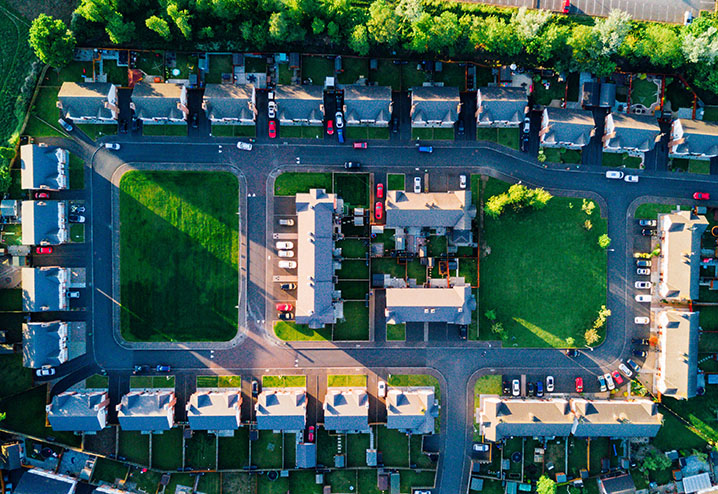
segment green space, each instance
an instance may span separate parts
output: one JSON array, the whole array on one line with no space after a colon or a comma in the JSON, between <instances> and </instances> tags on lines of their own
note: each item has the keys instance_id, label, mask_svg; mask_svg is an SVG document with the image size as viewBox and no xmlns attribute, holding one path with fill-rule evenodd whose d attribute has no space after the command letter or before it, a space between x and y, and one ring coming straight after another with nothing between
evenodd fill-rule
<instances>
[{"instance_id":1,"label":"green space","mask_svg":"<svg viewBox=\"0 0 718 494\"><path fill-rule=\"evenodd\" d=\"M325 476L326 481L331 487L333 492L354 492L357 488L357 470L334 470Z\"/></svg>"},{"instance_id":2,"label":"green space","mask_svg":"<svg viewBox=\"0 0 718 494\"><path fill-rule=\"evenodd\" d=\"M282 434L264 430L260 430L258 439L252 443L251 455L252 463L260 469L277 469L282 468L282 461L283 457L282 452L283 441L282 440Z\"/></svg>"},{"instance_id":3,"label":"green space","mask_svg":"<svg viewBox=\"0 0 718 494\"><path fill-rule=\"evenodd\" d=\"M401 74L401 90L409 90L414 87L419 87L423 86L423 83L429 81L430 74L421 69L417 70L417 65L421 65L414 62L408 62L410 63L405 63L400 66Z\"/></svg>"},{"instance_id":4,"label":"green space","mask_svg":"<svg viewBox=\"0 0 718 494\"><path fill-rule=\"evenodd\" d=\"M332 173L312 173L290 172L284 172L275 179L274 186L274 194L277 196L292 196L298 193L305 193L314 188L319 189L325 189L326 192L332 192Z\"/></svg>"},{"instance_id":5,"label":"green space","mask_svg":"<svg viewBox=\"0 0 718 494\"><path fill-rule=\"evenodd\" d=\"M130 431L120 430L118 435L119 443L118 455L132 462L143 465L149 465L149 436L141 434L139 431Z\"/></svg>"},{"instance_id":6,"label":"green space","mask_svg":"<svg viewBox=\"0 0 718 494\"><path fill-rule=\"evenodd\" d=\"M109 377L104 375L94 374L85 380L85 388L95 388L104 389L108 388L109 384Z\"/></svg>"},{"instance_id":7,"label":"green space","mask_svg":"<svg viewBox=\"0 0 718 494\"><path fill-rule=\"evenodd\" d=\"M384 464L388 467L409 467L409 447L407 435L395 429L387 429L386 427L380 426L378 429L377 438L378 450L382 453Z\"/></svg>"},{"instance_id":8,"label":"green space","mask_svg":"<svg viewBox=\"0 0 718 494\"><path fill-rule=\"evenodd\" d=\"M284 375L280 376L272 375L266 375L262 377L262 386L265 387L275 388L280 387L306 387L306 376L302 375Z\"/></svg>"},{"instance_id":9,"label":"green space","mask_svg":"<svg viewBox=\"0 0 718 494\"><path fill-rule=\"evenodd\" d=\"M164 52L160 51L143 51L139 52L136 52L137 56L135 67L149 75L164 75Z\"/></svg>"},{"instance_id":10,"label":"green space","mask_svg":"<svg viewBox=\"0 0 718 494\"><path fill-rule=\"evenodd\" d=\"M341 268L336 273L340 279L357 280L368 280L369 274L369 268L365 260L341 260Z\"/></svg>"},{"instance_id":11,"label":"green space","mask_svg":"<svg viewBox=\"0 0 718 494\"><path fill-rule=\"evenodd\" d=\"M241 376L214 376L197 376L196 381L196 386L199 388L241 388Z\"/></svg>"},{"instance_id":12,"label":"green space","mask_svg":"<svg viewBox=\"0 0 718 494\"><path fill-rule=\"evenodd\" d=\"M562 101L566 95L566 91L567 81L558 81L558 75L552 75L554 76L541 78L537 77L534 77L533 94L535 103L542 105L547 106L554 100Z\"/></svg>"},{"instance_id":13,"label":"green space","mask_svg":"<svg viewBox=\"0 0 718 494\"><path fill-rule=\"evenodd\" d=\"M435 469L436 467L435 463L426 455L422 451L422 446L423 436L419 435L411 435L409 438L409 445L410 465L415 465L419 469Z\"/></svg>"},{"instance_id":14,"label":"green space","mask_svg":"<svg viewBox=\"0 0 718 494\"><path fill-rule=\"evenodd\" d=\"M208 56L209 71L205 72L205 82L207 83L218 84L222 82L222 74L225 73L233 74L232 54L223 54L221 55L214 55Z\"/></svg>"},{"instance_id":15,"label":"green space","mask_svg":"<svg viewBox=\"0 0 718 494\"><path fill-rule=\"evenodd\" d=\"M664 418L673 412L677 416L675 421L670 422L666 421L661 430L666 429L665 433L667 438L683 437L679 434L687 435L686 440L692 439L691 444L708 441L714 445L718 440L718 425L715 420L716 414L715 406L718 401L718 391L714 387L708 386L702 396L695 397L690 400L677 400L663 396L662 404L669 410L663 410ZM683 444L683 439L681 439L681 448L690 448L687 444ZM691 428L694 433L690 433ZM701 437L692 437L697 435Z\"/></svg>"},{"instance_id":16,"label":"green space","mask_svg":"<svg viewBox=\"0 0 718 494\"><path fill-rule=\"evenodd\" d=\"M130 376L130 387L134 389L151 388L175 388L175 376Z\"/></svg>"},{"instance_id":17,"label":"green space","mask_svg":"<svg viewBox=\"0 0 718 494\"><path fill-rule=\"evenodd\" d=\"M128 476L128 482L132 482L136 483L138 489L150 494L157 492L161 480L162 474L156 471L138 467L131 467Z\"/></svg>"},{"instance_id":18,"label":"green space","mask_svg":"<svg viewBox=\"0 0 718 494\"><path fill-rule=\"evenodd\" d=\"M284 433L283 436L284 445L283 454L283 469L292 468L296 466L296 433Z\"/></svg>"},{"instance_id":19,"label":"green space","mask_svg":"<svg viewBox=\"0 0 718 494\"><path fill-rule=\"evenodd\" d=\"M659 98L659 88L657 84L649 80L638 77L634 77L632 83L631 100L631 104L640 104L649 109L652 104L657 102Z\"/></svg>"},{"instance_id":20,"label":"green space","mask_svg":"<svg viewBox=\"0 0 718 494\"><path fill-rule=\"evenodd\" d=\"M626 153L622 153L602 152L602 165L609 167L621 167L639 169L642 163L642 159L640 157L630 156Z\"/></svg>"},{"instance_id":21,"label":"green space","mask_svg":"<svg viewBox=\"0 0 718 494\"><path fill-rule=\"evenodd\" d=\"M344 318L345 320L337 322L334 326L333 341L364 341L369 339L369 310L364 301L345 301L343 305Z\"/></svg>"},{"instance_id":22,"label":"green space","mask_svg":"<svg viewBox=\"0 0 718 494\"><path fill-rule=\"evenodd\" d=\"M390 131L388 127L360 126L351 126L347 125L344 130L346 139L351 140L383 139L389 139L390 135Z\"/></svg>"},{"instance_id":23,"label":"green space","mask_svg":"<svg viewBox=\"0 0 718 494\"><path fill-rule=\"evenodd\" d=\"M677 205L670 204L666 204L646 203L638 206L634 214L634 219L657 219L657 215L660 214L670 213L677 208Z\"/></svg>"},{"instance_id":24,"label":"green space","mask_svg":"<svg viewBox=\"0 0 718 494\"><path fill-rule=\"evenodd\" d=\"M152 376L130 376L130 389L152 388Z\"/></svg>"},{"instance_id":25,"label":"green space","mask_svg":"<svg viewBox=\"0 0 718 494\"><path fill-rule=\"evenodd\" d=\"M70 225L69 234L70 232L70 241L78 243L83 243L85 240L85 225L78 223L74 223Z\"/></svg>"},{"instance_id":26,"label":"green space","mask_svg":"<svg viewBox=\"0 0 718 494\"><path fill-rule=\"evenodd\" d=\"M445 236L433 236L428 237L428 249L427 247L429 257L437 257L446 255L448 250L448 238Z\"/></svg>"},{"instance_id":27,"label":"green space","mask_svg":"<svg viewBox=\"0 0 718 494\"><path fill-rule=\"evenodd\" d=\"M703 121L714 122L718 122L718 106L705 106L704 108Z\"/></svg>"},{"instance_id":28,"label":"green space","mask_svg":"<svg viewBox=\"0 0 718 494\"><path fill-rule=\"evenodd\" d=\"M389 274L394 277L405 279L407 269L405 264L400 264L396 258L377 258L371 260L371 270L372 274Z\"/></svg>"},{"instance_id":29,"label":"green space","mask_svg":"<svg viewBox=\"0 0 718 494\"><path fill-rule=\"evenodd\" d=\"M491 394L502 395L502 380L501 375L487 375L478 378L474 387L474 396L475 408L479 408L479 399L481 394Z\"/></svg>"},{"instance_id":30,"label":"green space","mask_svg":"<svg viewBox=\"0 0 718 494\"><path fill-rule=\"evenodd\" d=\"M59 87L41 87L38 92L33 105L29 113L29 117L23 133L34 137L51 137L56 136L63 137L64 133L60 131L58 123L59 113L56 103L58 99Z\"/></svg>"},{"instance_id":31,"label":"green space","mask_svg":"<svg viewBox=\"0 0 718 494\"><path fill-rule=\"evenodd\" d=\"M344 201L345 205L352 207L358 207L369 208L369 173L336 173L334 176L334 190Z\"/></svg>"},{"instance_id":32,"label":"green space","mask_svg":"<svg viewBox=\"0 0 718 494\"><path fill-rule=\"evenodd\" d=\"M367 78L369 74L369 60L364 57L348 57L344 56L342 59L342 71L337 76L337 82L340 84L354 84L361 78Z\"/></svg>"},{"instance_id":33,"label":"green space","mask_svg":"<svg viewBox=\"0 0 718 494\"><path fill-rule=\"evenodd\" d=\"M599 309L606 303L606 251L598 246L598 237L606 232L606 222L595 209L590 216L582 210L582 199L554 197L541 210L525 209L518 212L507 212L495 219L485 216L482 238L492 250L481 262L479 299L481 338L494 339L498 336L490 331L492 323L482 314L488 309L494 310L513 346L532 347L564 347L569 336L582 345L584 331L596 320ZM507 190L508 184L490 178L482 195L482 201ZM593 226L589 231L583 226L589 218ZM527 298L526 293L535 294Z\"/></svg>"},{"instance_id":34,"label":"green space","mask_svg":"<svg viewBox=\"0 0 718 494\"><path fill-rule=\"evenodd\" d=\"M688 172L691 173L702 174L706 174L706 175L710 174L710 160L704 160L690 159L688 166Z\"/></svg>"},{"instance_id":35,"label":"green space","mask_svg":"<svg viewBox=\"0 0 718 494\"><path fill-rule=\"evenodd\" d=\"M412 129L412 139L427 140L454 140L455 136L453 127L446 128L444 127L416 127Z\"/></svg>"},{"instance_id":36,"label":"green space","mask_svg":"<svg viewBox=\"0 0 718 494\"><path fill-rule=\"evenodd\" d=\"M582 160L582 150L577 150L564 148L542 147L539 152L542 153L546 156L546 161L555 163L574 164L580 164Z\"/></svg>"},{"instance_id":37,"label":"green space","mask_svg":"<svg viewBox=\"0 0 718 494\"><path fill-rule=\"evenodd\" d=\"M216 469L217 440L217 436L206 431L193 431L191 439L185 439L185 465L195 470L212 470Z\"/></svg>"},{"instance_id":38,"label":"green space","mask_svg":"<svg viewBox=\"0 0 718 494\"><path fill-rule=\"evenodd\" d=\"M386 324L386 337L387 341L404 341L406 338L406 325L403 323L399 324Z\"/></svg>"},{"instance_id":39,"label":"green space","mask_svg":"<svg viewBox=\"0 0 718 494\"><path fill-rule=\"evenodd\" d=\"M249 429L246 427L242 427L235 431L233 437L218 437L218 469L239 469L243 468L249 464Z\"/></svg>"},{"instance_id":40,"label":"green space","mask_svg":"<svg viewBox=\"0 0 718 494\"><path fill-rule=\"evenodd\" d=\"M279 85L290 85L292 82L292 78L295 70L290 68L288 63L278 63L279 77Z\"/></svg>"},{"instance_id":41,"label":"green space","mask_svg":"<svg viewBox=\"0 0 718 494\"><path fill-rule=\"evenodd\" d=\"M403 191L405 187L405 174L388 174L387 179L387 190L398 190Z\"/></svg>"},{"instance_id":42,"label":"green space","mask_svg":"<svg viewBox=\"0 0 718 494\"><path fill-rule=\"evenodd\" d=\"M124 481L127 476L129 468L126 464L100 457L98 457L93 470L91 479L93 483L106 482L115 485L118 479Z\"/></svg>"},{"instance_id":43,"label":"green space","mask_svg":"<svg viewBox=\"0 0 718 494\"><path fill-rule=\"evenodd\" d=\"M177 493L177 486L182 486L188 488L190 493L194 485L195 479L195 475L187 473L172 473L171 475L169 484L165 488L165 493Z\"/></svg>"},{"instance_id":44,"label":"green space","mask_svg":"<svg viewBox=\"0 0 718 494\"><path fill-rule=\"evenodd\" d=\"M215 137L256 137L256 125L224 125L214 124L211 129L211 135Z\"/></svg>"},{"instance_id":45,"label":"green space","mask_svg":"<svg viewBox=\"0 0 718 494\"><path fill-rule=\"evenodd\" d=\"M100 137L117 134L118 128L116 124L113 125L109 124L77 124L77 127L84 132L87 136L96 141Z\"/></svg>"},{"instance_id":46,"label":"green space","mask_svg":"<svg viewBox=\"0 0 718 494\"><path fill-rule=\"evenodd\" d=\"M9 354L5 355L0 355L0 366L3 370L3 378L0 382L0 398L4 398L8 396L16 394L28 389L33 385L32 369L24 367L22 363L22 354ZM7 316L7 313L2 316Z\"/></svg>"},{"instance_id":47,"label":"green space","mask_svg":"<svg viewBox=\"0 0 718 494\"><path fill-rule=\"evenodd\" d=\"M324 341L331 340L331 329L326 328L321 328L317 330L311 329L307 325L297 324L293 321L276 321L274 325L274 331L277 338L286 341Z\"/></svg>"},{"instance_id":48,"label":"green space","mask_svg":"<svg viewBox=\"0 0 718 494\"><path fill-rule=\"evenodd\" d=\"M245 68L245 73L266 73L267 69L267 64L265 56L252 57L246 56L244 60Z\"/></svg>"},{"instance_id":49,"label":"green space","mask_svg":"<svg viewBox=\"0 0 718 494\"><path fill-rule=\"evenodd\" d=\"M476 259L472 258L464 258L459 260L459 276L464 277L466 283L471 285L475 287L478 282L478 264Z\"/></svg>"},{"instance_id":50,"label":"green space","mask_svg":"<svg viewBox=\"0 0 718 494\"><path fill-rule=\"evenodd\" d=\"M457 87L460 91L464 91L466 87L466 64L443 62L441 71L434 71L433 78L435 82L443 82L445 86L452 87Z\"/></svg>"},{"instance_id":51,"label":"green space","mask_svg":"<svg viewBox=\"0 0 718 494\"><path fill-rule=\"evenodd\" d=\"M426 282L427 276L427 266L422 264L419 259L415 259L406 264L407 270L407 278L411 279L415 279L417 284L421 285Z\"/></svg>"},{"instance_id":52,"label":"green space","mask_svg":"<svg viewBox=\"0 0 718 494\"><path fill-rule=\"evenodd\" d=\"M367 375L327 375L327 387L367 387Z\"/></svg>"},{"instance_id":53,"label":"green space","mask_svg":"<svg viewBox=\"0 0 718 494\"><path fill-rule=\"evenodd\" d=\"M338 444L339 438L344 438L346 435L341 435L331 434L323 428L319 428L316 435L317 449L317 463L325 465L334 465L334 455L338 454Z\"/></svg>"},{"instance_id":54,"label":"green space","mask_svg":"<svg viewBox=\"0 0 718 494\"><path fill-rule=\"evenodd\" d=\"M182 467L182 455L178 453L182 451L183 443L183 429L179 427L174 428L159 434L152 434L152 467L159 470L175 470Z\"/></svg>"},{"instance_id":55,"label":"green space","mask_svg":"<svg viewBox=\"0 0 718 494\"><path fill-rule=\"evenodd\" d=\"M506 146L518 150L519 148L519 140L520 132L518 127L498 127L497 130L497 143L501 145Z\"/></svg>"},{"instance_id":56,"label":"green space","mask_svg":"<svg viewBox=\"0 0 718 494\"><path fill-rule=\"evenodd\" d=\"M228 341L237 333L238 256L238 182L232 174L221 172L200 172L132 171L124 174L120 182L121 331L124 338L131 341Z\"/></svg>"},{"instance_id":57,"label":"green space","mask_svg":"<svg viewBox=\"0 0 718 494\"><path fill-rule=\"evenodd\" d=\"M325 129L321 126L288 125L280 126L279 131L280 138L294 138L317 139L322 138Z\"/></svg>"},{"instance_id":58,"label":"green space","mask_svg":"<svg viewBox=\"0 0 718 494\"><path fill-rule=\"evenodd\" d=\"M334 76L334 61L333 57L329 58L322 56L303 55L301 62L301 71L302 79L311 79L311 83L315 85L323 85L326 77L329 76Z\"/></svg>"},{"instance_id":59,"label":"green space","mask_svg":"<svg viewBox=\"0 0 718 494\"><path fill-rule=\"evenodd\" d=\"M185 122L180 124L162 124L142 125L142 131L144 136L187 136L188 127Z\"/></svg>"},{"instance_id":60,"label":"green space","mask_svg":"<svg viewBox=\"0 0 718 494\"><path fill-rule=\"evenodd\" d=\"M377 473L375 469L364 469L357 471L357 479L358 487L357 492L360 494L382 494L387 491L380 491L377 486Z\"/></svg>"},{"instance_id":61,"label":"green space","mask_svg":"<svg viewBox=\"0 0 718 494\"><path fill-rule=\"evenodd\" d=\"M2 225L2 230L0 230L0 243L8 246L11 245L22 245L22 223L17 223L15 224L6 224ZM6 289L1 289L0 292L1 293Z\"/></svg>"},{"instance_id":62,"label":"green space","mask_svg":"<svg viewBox=\"0 0 718 494\"><path fill-rule=\"evenodd\" d=\"M344 239L336 242L336 247L342 249L342 256L345 258L352 258L365 259L369 249L367 240L361 239Z\"/></svg>"},{"instance_id":63,"label":"green space","mask_svg":"<svg viewBox=\"0 0 718 494\"><path fill-rule=\"evenodd\" d=\"M666 78L665 99L671 102L671 109L674 113L680 108L693 108L694 94L684 86L680 79L676 78L672 79L670 78Z\"/></svg>"},{"instance_id":64,"label":"green space","mask_svg":"<svg viewBox=\"0 0 718 494\"><path fill-rule=\"evenodd\" d=\"M69 166L68 175L70 188L74 190L77 189L84 189L84 178L85 164L83 160L78 156L71 153L69 160Z\"/></svg>"},{"instance_id":65,"label":"green space","mask_svg":"<svg viewBox=\"0 0 718 494\"><path fill-rule=\"evenodd\" d=\"M390 374L388 380L388 385L395 387L433 387L435 390L436 399L440 399L440 388L438 379L430 375L422 374L409 374L405 375L395 374Z\"/></svg>"},{"instance_id":66,"label":"green space","mask_svg":"<svg viewBox=\"0 0 718 494\"><path fill-rule=\"evenodd\" d=\"M400 492L405 493L410 493L414 489L422 487L427 488L433 488L435 480L435 471L425 471L421 472L409 470L402 470L400 473Z\"/></svg>"},{"instance_id":67,"label":"green space","mask_svg":"<svg viewBox=\"0 0 718 494\"><path fill-rule=\"evenodd\" d=\"M493 142L498 142L498 133L496 128L490 127L477 127L477 140L481 140Z\"/></svg>"},{"instance_id":68,"label":"green space","mask_svg":"<svg viewBox=\"0 0 718 494\"><path fill-rule=\"evenodd\" d=\"M349 434L345 436L346 438L346 446L347 464L348 468L366 467L366 450L369 449L370 443L369 438L369 434Z\"/></svg>"},{"instance_id":69,"label":"green space","mask_svg":"<svg viewBox=\"0 0 718 494\"><path fill-rule=\"evenodd\" d=\"M11 311L16 312L22 311L22 302L23 290L18 288L18 289L12 288L14 289L0 289L0 311Z\"/></svg>"},{"instance_id":70,"label":"green space","mask_svg":"<svg viewBox=\"0 0 718 494\"><path fill-rule=\"evenodd\" d=\"M369 80L375 82L380 86L390 86L394 91L398 91L402 89L401 84L401 66L395 63L390 59L377 59L377 70L370 71Z\"/></svg>"}]
</instances>

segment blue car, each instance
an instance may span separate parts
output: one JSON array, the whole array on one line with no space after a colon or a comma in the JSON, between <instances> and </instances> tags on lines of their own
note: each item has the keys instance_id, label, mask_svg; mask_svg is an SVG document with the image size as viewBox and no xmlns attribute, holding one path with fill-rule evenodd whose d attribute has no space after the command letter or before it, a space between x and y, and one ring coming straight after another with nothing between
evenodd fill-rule
<instances>
[{"instance_id":1,"label":"blue car","mask_svg":"<svg viewBox=\"0 0 718 494\"><path fill-rule=\"evenodd\" d=\"M343 128L337 128L336 130L339 143L343 143L345 142L343 132Z\"/></svg>"},{"instance_id":2,"label":"blue car","mask_svg":"<svg viewBox=\"0 0 718 494\"><path fill-rule=\"evenodd\" d=\"M159 372L170 372L171 368L169 365L165 365L161 364L156 366L156 371Z\"/></svg>"},{"instance_id":3,"label":"blue car","mask_svg":"<svg viewBox=\"0 0 718 494\"><path fill-rule=\"evenodd\" d=\"M433 147L431 146L419 146L418 148L419 152L426 153L432 153L433 151Z\"/></svg>"},{"instance_id":4,"label":"blue car","mask_svg":"<svg viewBox=\"0 0 718 494\"><path fill-rule=\"evenodd\" d=\"M544 395L544 390L543 383L540 381L539 380L536 384L536 396L539 397L543 397Z\"/></svg>"}]
</instances>

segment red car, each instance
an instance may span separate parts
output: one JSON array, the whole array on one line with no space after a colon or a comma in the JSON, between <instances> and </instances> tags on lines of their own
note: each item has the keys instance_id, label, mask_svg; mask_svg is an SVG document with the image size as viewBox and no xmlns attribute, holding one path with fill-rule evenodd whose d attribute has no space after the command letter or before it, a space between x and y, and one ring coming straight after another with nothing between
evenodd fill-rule
<instances>
[{"instance_id":1,"label":"red car","mask_svg":"<svg viewBox=\"0 0 718 494\"><path fill-rule=\"evenodd\" d=\"M314 438L315 428L314 426L310 426L308 429L307 438L307 442L311 443L314 442Z\"/></svg>"},{"instance_id":2,"label":"red car","mask_svg":"<svg viewBox=\"0 0 718 494\"><path fill-rule=\"evenodd\" d=\"M382 183L378 183L376 187L376 197L379 198L383 198L383 196L384 188Z\"/></svg>"},{"instance_id":3,"label":"red car","mask_svg":"<svg viewBox=\"0 0 718 494\"><path fill-rule=\"evenodd\" d=\"M34 194L34 198L37 199L49 199L50 197L49 193L47 192L38 192Z\"/></svg>"},{"instance_id":4,"label":"red car","mask_svg":"<svg viewBox=\"0 0 718 494\"><path fill-rule=\"evenodd\" d=\"M268 126L268 132L269 138L276 138L276 121L272 120L270 120Z\"/></svg>"},{"instance_id":5,"label":"red car","mask_svg":"<svg viewBox=\"0 0 718 494\"><path fill-rule=\"evenodd\" d=\"M284 312L289 312L293 310L293 308L292 304L284 303L277 303L275 307L277 311Z\"/></svg>"},{"instance_id":6,"label":"red car","mask_svg":"<svg viewBox=\"0 0 718 494\"><path fill-rule=\"evenodd\" d=\"M580 393L583 392L583 380L581 377L577 377L575 380L575 386L576 392Z\"/></svg>"},{"instance_id":7,"label":"red car","mask_svg":"<svg viewBox=\"0 0 718 494\"><path fill-rule=\"evenodd\" d=\"M571 0L565 0L565 2L563 8L563 13L565 14L569 14L571 4Z\"/></svg>"},{"instance_id":8,"label":"red car","mask_svg":"<svg viewBox=\"0 0 718 494\"><path fill-rule=\"evenodd\" d=\"M54 251L53 247L49 246L40 246L36 247L35 252L37 254L50 254Z\"/></svg>"},{"instance_id":9,"label":"red car","mask_svg":"<svg viewBox=\"0 0 718 494\"><path fill-rule=\"evenodd\" d=\"M334 133L334 124L333 120L328 120L327 123L327 128L326 130L328 135L333 135Z\"/></svg>"},{"instance_id":10,"label":"red car","mask_svg":"<svg viewBox=\"0 0 718 494\"><path fill-rule=\"evenodd\" d=\"M614 380L616 386L620 386L623 382L624 380L620 373L617 371L613 371L612 374L611 374Z\"/></svg>"},{"instance_id":11,"label":"red car","mask_svg":"<svg viewBox=\"0 0 718 494\"><path fill-rule=\"evenodd\" d=\"M380 221L383 217L383 205L380 201L375 204L375 218Z\"/></svg>"},{"instance_id":12,"label":"red car","mask_svg":"<svg viewBox=\"0 0 718 494\"><path fill-rule=\"evenodd\" d=\"M367 149L367 142L354 142L353 144L353 148L356 149Z\"/></svg>"},{"instance_id":13,"label":"red car","mask_svg":"<svg viewBox=\"0 0 718 494\"><path fill-rule=\"evenodd\" d=\"M693 199L698 200L710 200L710 195L709 193L701 192L695 192L693 195Z\"/></svg>"}]
</instances>

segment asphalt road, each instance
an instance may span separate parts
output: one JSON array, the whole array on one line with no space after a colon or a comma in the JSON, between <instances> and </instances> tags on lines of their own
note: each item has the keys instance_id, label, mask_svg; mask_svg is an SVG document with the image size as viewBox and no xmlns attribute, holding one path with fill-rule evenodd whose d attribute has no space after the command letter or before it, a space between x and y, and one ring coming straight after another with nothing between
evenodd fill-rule
<instances>
[{"instance_id":1,"label":"asphalt road","mask_svg":"<svg viewBox=\"0 0 718 494\"><path fill-rule=\"evenodd\" d=\"M328 368L361 369L370 375L370 382L393 372L432 372L442 381L441 451L436 493L451 494L464 491L468 482L468 452L473 430L473 384L476 377L485 373L542 375L549 368L559 382L583 374L588 392L596 391L595 379L585 379L616 367L619 360L628 356L635 308L632 286L635 276L632 256L634 225L629 220L632 206L641 201L674 203L689 198L696 189L718 195L717 178L643 170L636 185L604 178L605 167L545 167L522 153L488 143L470 141L435 143L433 155L419 154L412 143L393 139L363 151L316 141L304 142L260 139L251 153L235 149L236 139L134 137L113 135L111 139L122 143L122 150L112 153L98 147L77 130L72 133L73 140L54 138L41 139L49 143L61 144L93 164L86 182L89 226L87 237L89 250L88 291L92 292L87 310L93 331L88 340L88 355L60 366L57 374L63 378L52 388L55 394L102 368L109 373L113 403L129 389L129 374L133 364L169 364L182 384L182 395L189 395L196 374L215 372L259 376L270 370L289 373L306 372L314 374ZM365 171L434 174L481 173L512 182L544 187L556 194L593 197L608 220L608 233L612 240L608 256L607 306L613 312L608 321L606 343L572 360L557 350L502 348L483 342L449 341L414 341L402 347L382 341L360 343L322 342L280 342L268 333L265 322L273 301L267 286L267 238L272 217L272 180L282 169L337 170L345 160L362 161ZM249 226L247 234L248 298L246 338L238 347L224 350L128 350L114 339L112 328L112 263L118 259L112 243L111 182L113 172L124 163L164 163L223 164L233 166L246 177Z\"/></svg>"}]
</instances>

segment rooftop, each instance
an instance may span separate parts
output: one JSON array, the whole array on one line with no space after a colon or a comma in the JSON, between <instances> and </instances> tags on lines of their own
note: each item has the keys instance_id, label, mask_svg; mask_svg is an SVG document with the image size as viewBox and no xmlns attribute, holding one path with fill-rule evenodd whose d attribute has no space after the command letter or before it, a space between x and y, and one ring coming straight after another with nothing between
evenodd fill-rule
<instances>
[{"instance_id":1,"label":"rooftop","mask_svg":"<svg viewBox=\"0 0 718 494\"><path fill-rule=\"evenodd\" d=\"M658 286L660 297L670 300L698 300L699 289L700 249L701 236L708 226L708 220L703 216L697 216L688 211L678 211L680 212L658 215L658 222L662 244L662 253L660 261L660 268L661 280Z\"/></svg>"},{"instance_id":2,"label":"rooftop","mask_svg":"<svg viewBox=\"0 0 718 494\"><path fill-rule=\"evenodd\" d=\"M369 428L368 420L369 400L366 389L328 388L324 401L324 426L327 430L340 431L361 431L368 432Z\"/></svg>"},{"instance_id":3,"label":"rooftop","mask_svg":"<svg viewBox=\"0 0 718 494\"><path fill-rule=\"evenodd\" d=\"M452 228L458 230L470 230L472 221L476 214L476 209L471 200L471 190L466 189L442 193L438 192L430 193L416 193L391 190L386 195L386 228L406 228L410 227L431 228Z\"/></svg>"},{"instance_id":4,"label":"rooftop","mask_svg":"<svg viewBox=\"0 0 718 494\"><path fill-rule=\"evenodd\" d=\"M20 148L21 182L22 189L47 189L54 190L65 189L69 187L68 174L68 166L69 154L67 150L54 146L41 146L33 144L24 144Z\"/></svg>"},{"instance_id":5,"label":"rooftop","mask_svg":"<svg viewBox=\"0 0 718 494\"><path fill-rule=\"evenodd\" d=\"M660 350L658 358L658 373L656 382L658 391L663 395L678 399L688 399L696 396L698 367L697 362L699 331L699 313L675 310L662 310L658 316L658 325L660 329Z\"/></svg>"},{"instance_id":6,"label":"rooftop","mask_svg":"<svg viewBox=\"0 0 718 494\"><path fill-rule=\"evenodd\" d=\"M174 411L176 400L174 390L151 390L147 391L132 391L122 397L121 403L117 405L118 419L123 430L149 431L158 431L169 430L174 424Z\"/></svg>"},{"instance_id":7,"label":"rooftop","mask_svg":"<svg viewBox=\"0 0 718 494\"><path fill-rule=\"evenodd\" d=\"M435 391L433 387L420 387L404 388L390 387L386 396L387 419L387 428L403 431L414 434L432 434L435 428L434 420L438 415L438 409L435 404Z\"/></svg>"},{"instance_id":8,"label":"rooftop","mask_svg":"<svg viewBox=\"0 0 718 494\"><path fill-rule=\"evenodd\" d=\"M472 293L470 284L445 288L386 288L386 307L385 312L388 323L393 324L408 322L445 322L453 324L469 324L471 320L471 313L476 307L476 302Z\"/></svg>"},{"instance_id":9,"label":"rooftop","mask_svg":"<svg viewBox=\"0 0 718 494\"><path fill-rule=\"evenodd\" d=\"M191 395L190 399L186 406L187 415L190 426L193 430L234 430L241 426L240 411L242 399L240 391L198 391Z\"/></svg>"},{"instance_id":10,"label":"rooftop","mask_svg":"<svg viewBox=\"0 0 718 494\"><path fill-rule=\"evenodd\" d=\"M266 430L299 431L303 430L305 426L306 408L307 403L306 392L305 388L264 388L258 397L255 406L257 425L257 429Z\"/></svg>"},{"instance_id":11,"label":"rooftop","mask_svg":"<svg viewBox=\"0 0 718 494\"><path fill-rule=\"evenodd\" d=\"M109 402L109 396L107 390L88 390L83 392L73 391L67 391L54 396L51 403L47 408L47 417L52 429L58 431L71 431L96 432L105 428L107 409Z\"/></svg>"},{"instance_id":12,"label":"rooftop","mask_svg":"<svg viewBox=\"0 0 718 494\"><path fill-rule=\"evenodd\" d=\"M66 294L68 281L70 276L70 268L65 268L44 267L46 268L22 268L23 310L27 312L38 312L68 310L68 303Z\"/></svg>"},{"instance_id":13,"label":"rooftop","mask_svg":"<svg viewBox=\"0 0 718 494\"><path fill-rule=\"evenodd\" d=\"M56 245L68 241L69 237L67 228L65 203L61 201L46 200L40 201L23 200L21 205L22 237L22 243L25 245L34 245L49 244Z\"/></svg>"}]
</instances>

